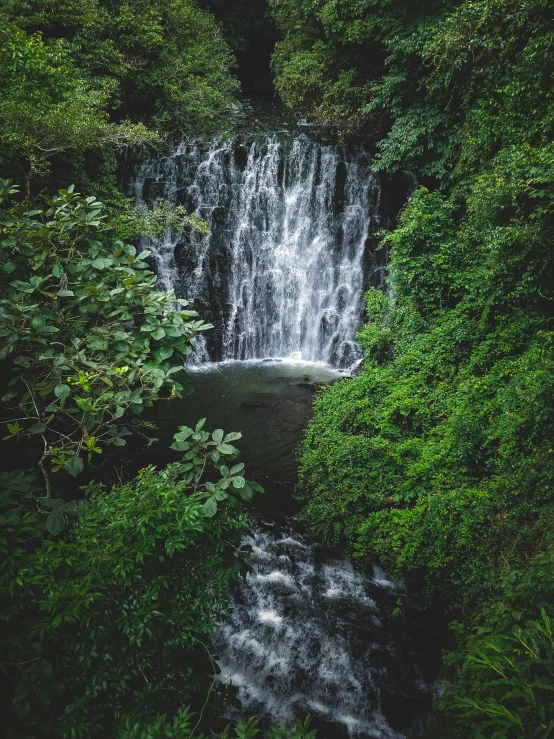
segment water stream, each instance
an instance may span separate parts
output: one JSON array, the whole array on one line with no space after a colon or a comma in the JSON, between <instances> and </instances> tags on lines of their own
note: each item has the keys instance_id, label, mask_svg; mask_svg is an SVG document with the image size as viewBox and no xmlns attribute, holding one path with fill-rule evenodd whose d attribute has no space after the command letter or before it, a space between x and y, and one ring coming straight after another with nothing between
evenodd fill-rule
<instances>
[{"instance_id":1,"label":"water stream","mask_svg":"<svg viewBox=\"0 0 554 739\"><path fill-rule=\"evenodd\" d=\"M294 527L285 529L263 523L254 525L252 535L243 541L252 548L251 560L252 570L235 590L232 623L220 626L213 636L213 643L221 671L218 679L238 687L242 708L229 714L237 719L257 715L268 723L294 724L294 718L309 714L321 737L369 737L377 739L401 739L407 730L417 731L418 720L429 708L430 691L414 653L414 628L418 615L402 586L375 566L371 578L357 573L346 555L308 544ZM395 609L403 615L393 620L391 615Z\"/></svg>"},{"instance_id":2,"label":"water stream","mask_svg":"<svg viewBox=\"0 0 554 739\"><path fill-rule=\"evenodd\" d=\"M314 139L305 133L287 134L262 133L249 140L239 137L182 143L172 154L144 163L136 178L134 190L138 203L151 203L160 198L183 205L207 221L211 235L207 238L168 232L164 239L150 244L162 284L183 294L216 329L197 347L196 362L282 357L325 362L337 367L351 367L360 357L355 338L363 310L363 293L368 284L381 284L384 254L372 251L372 238L382 225L381 183L371 170L371 156L364 147Z\"/></svg>"},{"instance_id":3,"label":"water stream","mask_svg":"<svg viewBox=\"0 0 554 739\"><path fill-rule=\"evenodd\" d=\"M186 298L215 328L197 345L190 367L194 393L180 401L160 405L157 419L162 447L166 449L177 424L192 424L205 415L208 427L243 431L241 451L250 476L258 477L269 490L257 505L263 512L254 515L252 535L242 543L252 548L251 573L234 589L232 622L221 626L212 639L221 670L220 681L235 685L242 707L228 714L234 719L257 714L266 724L311 714L322 738L353 736L395 739L406 736L429 707L425 642L418 612L400 584L375 567L372 576L361 576L344 554L308 544L291 515L298 509L289 492L297 476L296 450L302 430L310 419L316 387L349 374L361 357L354 338L362 317L364 288L382 284L386 253L376 251L374 235L387 221L391 206L383 201L383 181L371 171L371 155L364 146L310 135L295 127L273 128L209 141L182 142L171 154L143 163L132 185L137 203L150 204L161 198L194 212L209 223L210 237L169 232L162 239L149 241L162 286Z\"/></svg>"}]
</instances>

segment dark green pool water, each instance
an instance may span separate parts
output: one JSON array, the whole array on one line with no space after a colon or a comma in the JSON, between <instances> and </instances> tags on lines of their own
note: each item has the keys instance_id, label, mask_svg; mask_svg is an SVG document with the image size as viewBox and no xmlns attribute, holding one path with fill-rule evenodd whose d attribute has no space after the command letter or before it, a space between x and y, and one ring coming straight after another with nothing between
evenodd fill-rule
<instances>
[{"instance_id":1,"label":"dark green pool water","mask_svg":"<svg viewBox=\"0 0 554 739\"><path fill-rule=\"evenodd\" d=\"M269 361L237 361L206 365L189 370L193 392L181 399L161 403L156 419L159 429L160 447L168 447L179 424L193 426L201 418L206 417L206 429L222 428L225 432L240 431L244 437L237 443L249 475L261 475L282 483L294 483L297 475L296 451L301 433L311 417L313 399L319 384L336 380L340 373L324 364L273 360Z\"/></svg>"}]
</instances>

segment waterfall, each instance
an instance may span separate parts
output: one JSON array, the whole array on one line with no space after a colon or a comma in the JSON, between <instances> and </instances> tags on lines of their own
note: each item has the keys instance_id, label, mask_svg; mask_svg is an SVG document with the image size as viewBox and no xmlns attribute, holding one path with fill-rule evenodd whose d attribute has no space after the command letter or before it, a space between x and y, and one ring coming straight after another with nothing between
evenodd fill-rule
<instances>
[{"instance_id":1,"label":"waterfall","mask_svg":"<svg viewBox=\"0 0 554 739\"><path fill-rule=\"evenodd\" d=\"M322 736L370 737L376 739L401 739L417 717L429 709L430 691L414 661L412 644L407 648L391 631L388 621L393 605L402 603L403 620L409 620L411 603L401 585L375 567L372 579L356 573L346 555L337 556L307 545L300 536L290 531L273 532L255 525L252 534L242 543L251 547L251 571L235 590L231 623L219 626L212 639L221 671L218 680L237 686L242 708L231 712L228 717L241 718L256 715L265 719L266 724L280 722L291 725L297 716L311 715Z\"/></svg>"},{"instance_id":2,"label":"waterfall","mask_svg":"<svg viewBox=\"0 0 554 739\"><path fill-rule=\"evenodd\" d=\"M238 137L212 141L208 146L199 141L182 143L171 155L146 162L138 171L134 186L136 201L150 205L160 198L183 205L207 221L211 235L204 239L172 232L150 244L163 288L174 288L178 295L186 297L204 318L218 327L197 351L197 360L260 359L282 357L325 362L338 367L350 367L359 357L355 337L363 310L363 292L368 283L367 254L372 234L379 229L380 183L371 170L371 157L363 148L316 140L304 134L288 135L264 134L246 143Z\"/></svg>"},{"instance_id":3,"label":"waterfall","mask_svg":"<svg viewBox=\"0 0 554 739\"><path fill-rule=\"evenodd\" d=\"M183 141L172 153L143 163L136 173L133 190L136 203L149 206L162 199L206 220L210 236L167 231L162 238L146 240L158 273L160 286L185 298L214 328L197 341L193 364L234 360L295 359L332 365L316 369L339 375L360 360L355 338L363 312L363 292L369 286L382 286L387 253L376 250L375 233L390 224L405 200L406 182L374 175L369 152L363 146L299 133L294 125L278 132L256 131L210 141ZM228 718L245 719L256 714L265 726L275 723L293 724L296 716L312 715L312 726L329 739L351 737L402 739L429 708L428 669L419 634L424 632L403 587L375 567L372 578L357 573L347 557L306 543L296 531L257 520L242 545L252 547L251 572L234 587L231 621L216 628L212 641L219 665L223 692L237 693L242 707L228 711ZM310 382L313 373L303 367L301 376L288 375L289 362L248 365L223 364L212 372L199 372L205 384L197 383L199 414L210 416L217 427L229 410L240 420L260 455L260 443L272 449L263 453L264 465L278 481L290 462L290 433L297 434L298 398L293 391ZM195 410L188 403L178 411L179 421ZM271 365L284 368L266 375ZM224 378L225 392L218 383Z\"/></svg>"}]
</instances>

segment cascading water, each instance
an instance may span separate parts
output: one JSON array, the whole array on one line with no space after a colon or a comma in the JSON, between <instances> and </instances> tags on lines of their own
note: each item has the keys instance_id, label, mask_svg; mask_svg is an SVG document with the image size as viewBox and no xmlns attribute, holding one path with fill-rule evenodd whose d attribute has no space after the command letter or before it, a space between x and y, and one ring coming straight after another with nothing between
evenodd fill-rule
<instances>
[{"instance_id":1,"label":"cascading water","mask_svg":"<svg viewBox=\"0 0 554 739\"><path fill-rule=\"evenodd\" d=\"M291 724L295 717L310 714L322 737L342 736L399 739L405 736L404 729L429 708L430 692L410 652L390 630L389 621L391 610L400 602L404 619L410 619L413 607L400 583L388 578L376 567L372 579L356 573L347 557L333 555L309 546L294 531L275 533L255 526L251 537L243 541L252 547L251 571L237 589L234 597L232 623L218 627L213 639L221 672L218 679L238 687L242 709L230 714L234 717L262 716L269 723L281 722Z\"/></svg>"},{"instance_id":2,"label":"cascading water","mask_svg":"<svg viewBox=\"0 0 554 739\"><path fill-rule=\"evenodd\" d=\"M188 242L182 234L168 233L163 240L150 244L163 286L187 297L202 316L220 327L197 352L196 361L285 357L313 361L321 361L340 367L350 367L359 357L355 339L363 307L363 292L367 282L367 252L371 234L378 230L380 186L371 169L371 157L364 149L313 140L304 134L288 136L265 134L244 145L239 139L217 140L206 146L199 142L181 144L173 154L144 164L135 181L136 201L148 204L161 197L174 204L183 204L207 221L212 235L203 239L193 235Z\"/></svg>"},{"instance_id":3,"label":"cascading water","mask_svg":"<svg viewBox=\"0 0 554 739\"><path fill-rule=\"evenodd\" d=\"M149 206L162 198L207 220L210 237L173 232L144 244L153 251L161 285L188 299L202 317L216 326L197 345L192 363L210 367L210 373L199 369L194 396L172 406L165 421L169 440L178 422L193 423L206 414L210 426L244 430L245 456L254 473L271 476L273 485L291 479L290 468L296 468L292 440L309 417L312 384L346 373L360 357L355 338L362 314L364 288L382 284L386 251L375 251L374 235L397 210L389 194L381 199L381 180L371 172L371 155L361 146L308 136L289 127L284 131L232 137L210 142L183 142L173 154L143 163L134 182L135 200ZM253 526L251 572L234 590L232 622L218 627L213 642L221 668L220 680L238 687L242 708L232 714L235 719L259 715L267 723L290 723L309 712L324 739L343 736L398 739L428 707L430 693L420 670L426 659L415 656L414 635L405 633L391 614L400 608L406 632L418 617L401 586L376 570L372 579L357 575L348 559L306 544L296 532L267 524ZM260 360L271 359L303 360L295 362L216 363L226 360ZM278 512L284 498L274 491Z\"/></svg>"}]
</instances>

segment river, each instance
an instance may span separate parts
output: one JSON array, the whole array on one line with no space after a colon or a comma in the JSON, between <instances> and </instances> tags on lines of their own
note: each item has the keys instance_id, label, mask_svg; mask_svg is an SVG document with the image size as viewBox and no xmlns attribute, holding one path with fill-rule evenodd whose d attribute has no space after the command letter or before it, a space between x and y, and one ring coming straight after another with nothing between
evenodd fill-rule
<instances>
[{"instance_id":1,"label":"river","mask_svg":"<svg viewBox=\"0 0 554 739\"><path fill-rule=\"evenodd\" d=\"M234 588L232 622L219 626L212 640L220 670L218 680L233 686L241 705L228 710L230 719L258 715L263 723L290 722L309 713L320 737L353 736L392 739L416 735L430 706L436 651L419 611L401 584L374 565L370 571L357 572L346 554L309 542L295 516L299 508L291 493L297 477L296 453L301 435L311 416L314 395L324 383L346 381L362 359L355 339L363 314L363 292L369 285L382 286L386 254L376 248L376 232L387 226L402 195L371 170L371 153L362 141L344 141L307 130L298 122L265 115L262 126L254 108L247 123L230 135L207 141L184 141L169 154L142 164L132 186L137 203L151 204L161 197L206 219L211 233L208 238L169 231L162 239L148 241L162 285L185 297L215 328L197 343L188 369L194 392L181 400L161 404L156 420L162 445L167 446L176 426L207 418L206 427L242 432L241 453L250 476L262 482L267 492L258 497L252 517L252 534L242 543L250 549L251 572ZM405 195L410 178L395 182Z\"/></svg>"}]
</instances>

